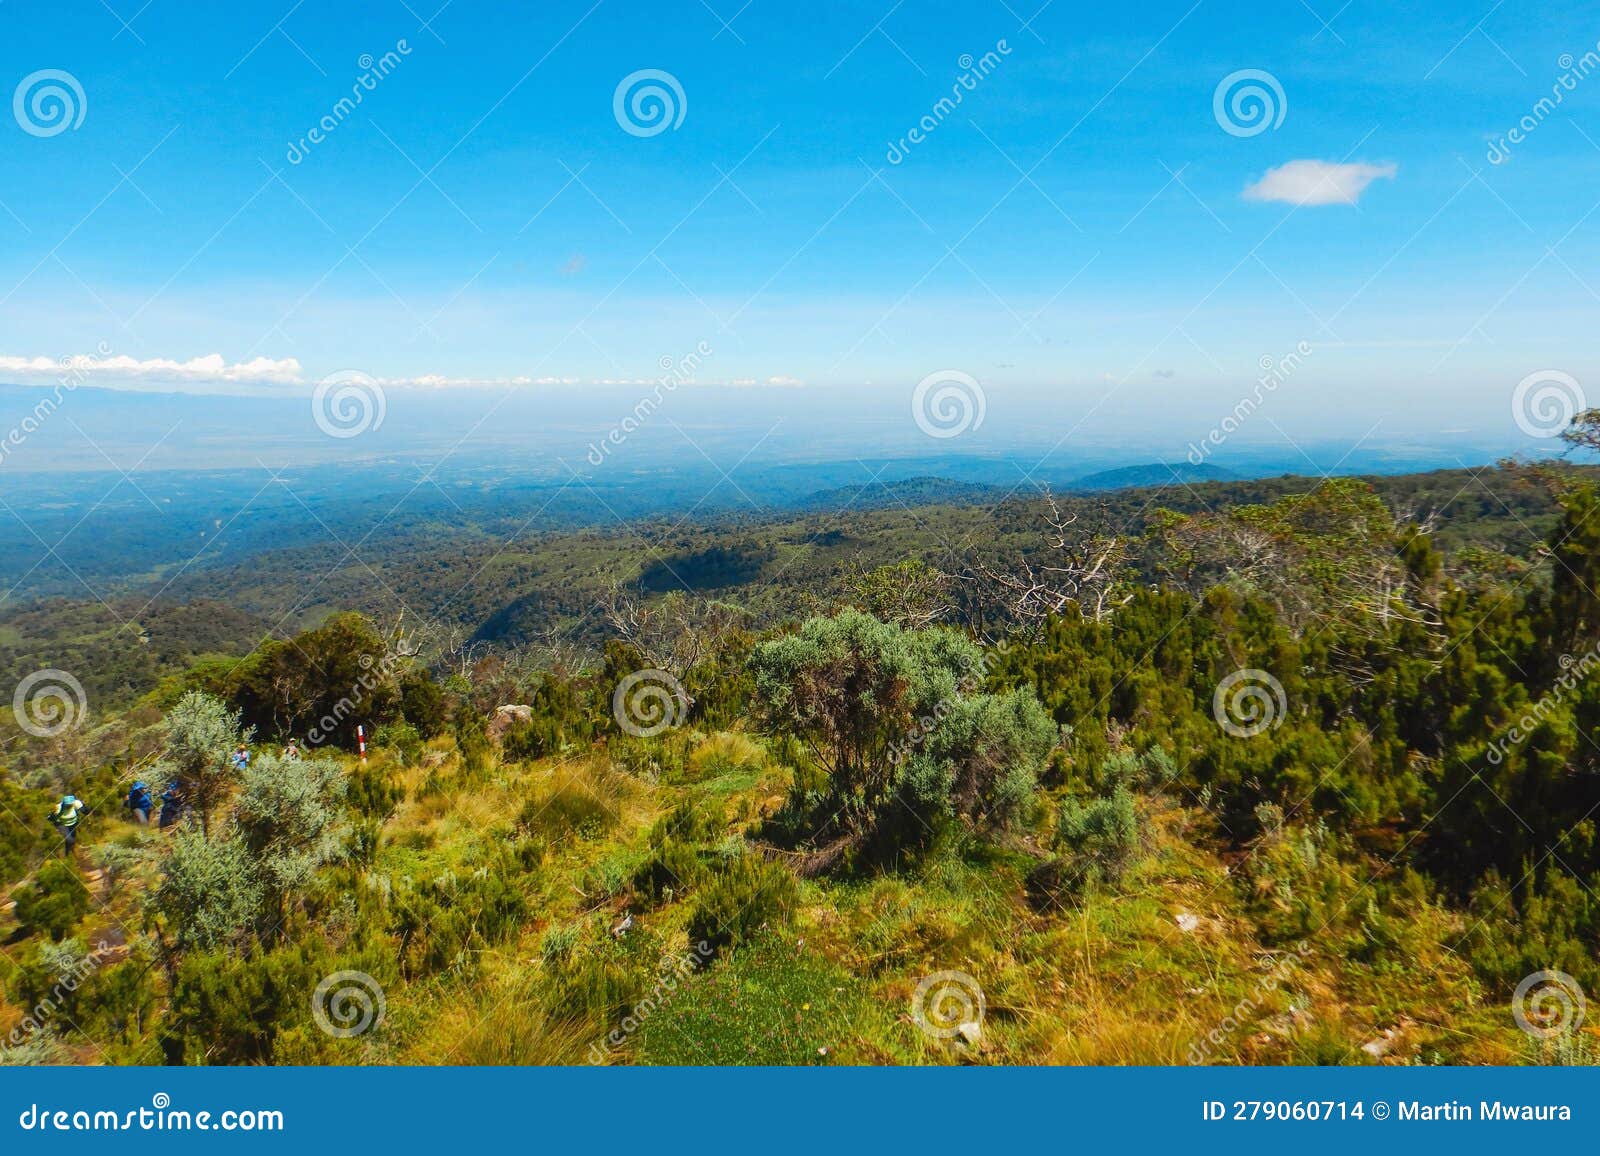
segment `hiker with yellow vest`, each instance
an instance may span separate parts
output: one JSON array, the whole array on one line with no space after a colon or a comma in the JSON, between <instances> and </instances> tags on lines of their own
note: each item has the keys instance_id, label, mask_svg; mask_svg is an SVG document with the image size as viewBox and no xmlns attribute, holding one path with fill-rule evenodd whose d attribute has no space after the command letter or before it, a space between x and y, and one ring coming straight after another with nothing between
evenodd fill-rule
<instances>
[{"instance_id":1,"label":"hiker with yellow vest","mask_svg":"<svg viewBox=\"0 0 1600 1156\"><path fill-rule=\"evenodd\" d=\"M69 794L63 796L49 817L49 821L53 824L64 839L66 851L70 854L75 849L76 829L85 810L84 804L73 795Z\"/></svg>"}]
</instances>

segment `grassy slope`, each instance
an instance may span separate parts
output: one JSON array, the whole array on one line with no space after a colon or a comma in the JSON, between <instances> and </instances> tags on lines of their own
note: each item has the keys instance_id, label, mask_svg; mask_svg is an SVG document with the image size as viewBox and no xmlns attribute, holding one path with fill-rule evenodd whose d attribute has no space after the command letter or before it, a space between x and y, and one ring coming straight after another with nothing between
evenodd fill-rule
<instances>
[{"instance_id":1,"label":"grassy slope","mask_svg":"<svg viewBox=\"0 0 1600 1156\"><path fill-rule=\"evenodd\" d=\"M900 874L806 882L794 927L774 932L778 945L741 950L664 1000L613 1062L1057 1063L1066 1064L1225 1062L1371 1062L1360 1045L1392 1030L1385 1061L1517 1062L1529 1054L1501 1007L1484 1008L1467 968L1439 946L1462 934L1459 918L1426 906L1414 913L1405 934L1413 957L1357 964L1330 956L1331 937L1314 939L1303 958L1289 945L1265 948L1240 893L1242 875L1209 850L1208 817L1159 798L1145 798L1147 853L1117 888L1093 893L1081 907L1041 913L1028 904L1023 885L1026 854L991 850L948 851ZM579 949L615 950L609 927L626 902L620 885L644 856L650 823L691 793L723 798L733 836L778 802L787 780L752 743L723 736L701 747L737 757L705 761L713 776L695 783L640 782L592 756L497 768L471 790L422 791L428 775L447 785L460 773L451 752L435 767L403 770L409 798L388 824L374 874L420 878L467 871L510 837L518 811L532 798L546 847L539 869L524 877L533 915L513 940L484 954L463 978L391 986L388 1029L340 1046L336 1057L350 1062L475 1063L583 1062L595 1032L550 1015L541 949L551 928L576 929ZM982 984L988 1013L979 1045L927 1038L910 1020L909 1003L921 977L940 971L964 971ZM647 938L657 951L683 952L689 903L679 900L641 913L630 936ZM573 791L609 799L612 815L574 831L566 825L564 798ZM1180 914L1198 918L1191 931L1179 925Z\"/></svg>"},{"instance_id":2,"label":"grassy slope","mask_svg":"<svg viewBox=\"0 0 1600 1156\"><path fill-rule=\"evenodd\" d=\"M1361 1045L1399 1027L1386 1059L1445 1058L1458 1062L1515 1062L1528 1054L1502 1008L1483 1009L1467 968L1436 946L1462 933L1457 919L1427 907L1414 919L1413 940L1436 945L1421 958L1371 968L1337 961L1316 942L1302 961L1288 945L1271 951L1260 944L1227 865L1207 849L1209 822L1204 815L1149 797L1140 803L1149 834L1147 855L1117 889L1093 894L1081 908L1041 913L1029 905L1022 885L1027 856L1000 852L947 853L902 874L806 883L801 911L778 952L751 949L714 968L665 1005L621 1058L631 1062L757 1059L764 1062L927 1063L972 1062L1079 1064L1190 1063L1192 1046L1217 1029L1222 1039L1197 1055L1218 1062L1367 1062ZM500 1061L503 1035L520 1035L519 1015L539 1023L538 1002L526 982L546 927L577 922L588 937L604 938L618 904L603 895L608 866L636 863L650 822L692 790L728 798L734 833L778 800L783 773L761 765L692 785L657 783L628 795L612 832L569 842L547 858L539 921L488 964L472 991L467 1033L455 1007L415 1008L417 1031L402 1054L423 1062ZM594 772L582 761L504 770L491 790L444 810L412 804L394 820L395 832L428 831L442 863L472 840L500 838L496 818L557 785ZM983 986L988 1012L979 1046L928 1038L907 1014L919 979L937 971L965 971ZM674 903L640 917L635 930L683 948L686 904ZM755 1009L746 1022L719 1022L705 1011L741 997ZM502 997L509 1001L495 1017L478 1018ZM1179 914L1198 917L1193 932L1179 926ZM792 998L762 1001L764 986Z\"/></svg>"},{"instance_id":3,"label":"grassy slope","mask_svg":"<svg viewBox=\"0 0 1600 1156\"><path fill-rule=\"evenodd\" d=\"M717 963L665 997L609 1062L1181 1064L1191 1062L1371 1063L1360 1045L1394 1032L1383 1062L1521 1062L1532 1055L1502 1006L1486 1006L1466 966L1441 947L1461 935L1460 917L1425 904L1405 922L1405 949L1363 964L1333 953L1338 936L1315 936L1303 957L1289 943L1266 948L1244 891L1262 885L1212 851L1208 816L1163 798L1145 797L1139 803L1147 834L1145 855L1117 887L1091 893L1082 906L1041 912L1029 904L1022 881L1029 858L1022 849L951 848L899 873L804 882L795 923ZM601 1029L556 1013L544 949L554 928L576 937L570 951L624 952L609 930L629 901L625 882L646 854L650 824L690 794L725 801L728 837L736 837L779 802L788 778L745 736L705 736L699 782L649 782L619 771L600 754L494 767L467 786L449 739L435 744L420 766L394 769L407 798L384 827L382 846L364 882L369 886L469 873L518 835L542 841L539 863L518 877L530 915L511 939L444 975L387 984L388 1015L383 1029L356 1039L327 1042L311 1031L283 1044L281 1061L368 1063L583 1063ZM107 807L88 827L79 865L95 862L97 846L119 841L151 848L147 861L113 888L103 879L91 883L97 906L76 932L91 944L139 927L141 894L151 885L164 839L120 822ZM988 1009L978 1043L929 1038L908 1014L920 978L941 971L963 971L981 984ZM638 912L629 937L644 972L685 950L691 894ZM79 1062L160 1062L148 1038L131 1049L74 1047ZM573 795L603 800L600 818L570 804ZM20 1020L20 1009L0 1009L0 1035ZM531 827L516 819L531 799ZM14 929L8 916L0 916L0 938Z\"/></svg>"}]
</instances>

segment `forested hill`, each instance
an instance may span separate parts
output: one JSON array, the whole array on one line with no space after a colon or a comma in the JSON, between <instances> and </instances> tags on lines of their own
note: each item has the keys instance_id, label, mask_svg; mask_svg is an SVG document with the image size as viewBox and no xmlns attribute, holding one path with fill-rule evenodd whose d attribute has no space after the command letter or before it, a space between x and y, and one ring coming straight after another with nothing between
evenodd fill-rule
<instances>
[{"instance_id":1,"label":"forested hill","mask_svg":"<svg viewBox=\"0 0 1600 1156\"><path fill-rule=\"evenodd\" d=\"M151 567L148 541L125 551L124 542L142 532L131 514L121 533L98 545L89 530L77 530L60 549L64 557L76 543L93 550L74 564L57 598L30 601L16 590L0 607L0 661L13 670L63 664L80 671L101 702L127 703L202 654L245 654L263 635L288 636L338 611L355 609L383 622L409 615L412 626L431 624L434 645L516 646L554 635L579 648L599 646L611 630L602 607L613 587L651 598L677 589L736 602L762 622L775 622L835 597L850 574L909 558L952 572L1000 557L1037 557L1047 548L1045 500L992 488L922 478L820 493L803 513L713 515L652 519L560 531L528 524L539 507L512 502L464 519L437 509L418 520L394 516L384 503L351 509L304 507L281 495L268 520L275 527L255 549L257 530L246 528L240 544L189 548L177 565ZM1429 519L1438 545L1451 554L1471 546L1526 562L1557 514L1550 488L1523 469L1488 468L1365 478L1398 519ZM1108 533L1134 541L1147 534L1159 510L1191 514L1263 503L1310 490L1320 479L1288 476L1261 480L1170 484L1060 497L1061 511ZM168 515L152 516L152 526L173 532ZM232 516L217 542L235 533Z\"/></svg>"}]
</instances>

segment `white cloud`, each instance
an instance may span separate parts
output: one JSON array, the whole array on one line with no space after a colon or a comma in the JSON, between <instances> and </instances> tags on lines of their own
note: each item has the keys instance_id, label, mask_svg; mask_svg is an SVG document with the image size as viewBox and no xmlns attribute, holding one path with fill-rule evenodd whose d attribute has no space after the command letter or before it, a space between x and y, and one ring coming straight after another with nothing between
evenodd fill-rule
<instances>
[{"instance_id":1,"label":"white cloud","mask_svg":"<svg viewBox=\"0 0 1600 1156\"><path fill-rule=\"evenodd\" d=\"M1393 178L1397 172L1396 164L1338 163L1305 159L1291 161L1268 171L1258 182L1247 187L1243 194L1246 200L1283 202L1301 206L1337 204L1355 205L1362 193L1373 180Z\"/></svg>"},{"instance_id":2,"label":"white cloud","mask_svg":"<svg viewBox=\"0 0 1600 1156\"><path fill-rule=\"evenodd\" d=\"M141 359L104 352L55 358L0 355L0 382L28 383L73 378L75 384L117 388L160 388L164 385L196 386L195 392L211 392L203 386L256 385L312 386L316 381L295 358L275 359L260 357L241 363L228 363L218 353L182 361L164 358ZM462 388L567 387L579 385L641 387L656 386L661 378L597 379L574 376L452 376L440 374L370 378L382 387L439 390ZM754 378L725 382L697 382L691 377L680 384L757 386L762 380ZM764 379L767 386L792 388L803 384L798 378L776 376Z\"/></svg>"},{"instance_id":3,"label":"white cloud","mask_svg":"<svg viewBox=\"0 0 1600 1156\"><path fill-rule=\"evenodd\" d=\"M218 353L182 361L161 358L138 359L124 355L95 355L83 354L60 358L0 356L0 375L32 378L73 373L86 382L103 377L112 381L148 381L271 384L299 384L303 379L302 368L296 358L274 359L259 357L248 362L229 364Z\"/></svg>"}]
</instances>

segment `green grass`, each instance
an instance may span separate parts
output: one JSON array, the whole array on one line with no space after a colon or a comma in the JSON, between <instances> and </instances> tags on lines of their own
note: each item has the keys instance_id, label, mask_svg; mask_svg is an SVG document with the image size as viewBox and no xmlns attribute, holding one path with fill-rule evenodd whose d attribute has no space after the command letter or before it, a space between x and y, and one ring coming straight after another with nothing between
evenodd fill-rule
<instances>
[{"instance_id":1,"label":"green grass","mask_svg":"<svg viewBox=\"0 0 1600 1156\"><path fill-rule=\"evenodd\" d=\"M899 1023L873 995L871 988L813 949L776 934L756 940L664 996L659 1007L642 1021L637 1062L664 1065L727 1064L797 1065L903 1062L915 1056L914 1026Z\"/></svg>"}]
</instances>

